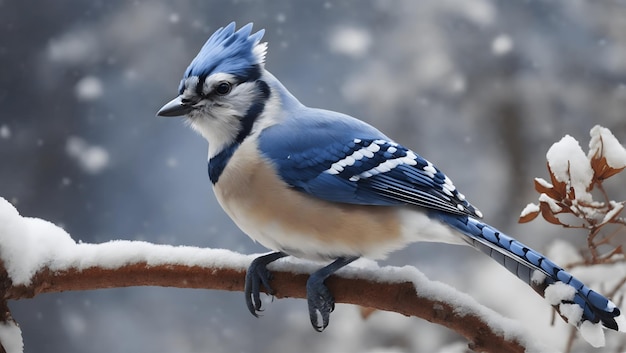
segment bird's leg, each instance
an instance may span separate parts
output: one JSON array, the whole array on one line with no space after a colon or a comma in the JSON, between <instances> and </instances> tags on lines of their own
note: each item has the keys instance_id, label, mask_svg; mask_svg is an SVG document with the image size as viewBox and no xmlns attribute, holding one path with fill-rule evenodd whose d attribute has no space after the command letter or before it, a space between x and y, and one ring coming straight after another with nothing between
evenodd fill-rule
<instances>
[{"instance_id":1,"label":"bird's leg","mask_svg":"<svg viewBox=\"0 0 626 353\"><path fill-rule=\"evenodd\" d=\"M272 278L272 276L266 266L272 262L288 255L282 252L275 252L258 257L253 260L246 273L244 290L246 303L249 310L255 317L258 317L257 312L261 311L261 305L260 294L261 284L267 291L270 296L273 292L269 283Z\"/></svg>"},{"instance_id":2,"label":"bird's leg","mask_svg":"<svg viewBox=\"0 0 626 353\"><path fill-rule=\"evenodd\" d=\"M358 257L340 257L327 266L313 273L309 278L306 286L310 320L315 330L321 332L328 326L330 313L334 310L335 303L334 298L324 283L328 277L341 268L358 259ZM318 324L320 316L322 320L322 325Z\"/></svg>"}]
</instances>

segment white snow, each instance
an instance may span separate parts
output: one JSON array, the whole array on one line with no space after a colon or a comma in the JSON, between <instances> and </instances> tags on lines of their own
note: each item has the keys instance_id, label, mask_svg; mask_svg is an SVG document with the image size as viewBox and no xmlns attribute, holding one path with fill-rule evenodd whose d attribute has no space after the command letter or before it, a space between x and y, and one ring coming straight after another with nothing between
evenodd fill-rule
<instances>
[{"instance_id":1,"label":"white snow","mask_svg":"<svg viewBox=\"0 0 626 353\"><path fill-rule=\"evenodd\" d=\"M483 0L475 0L469 1L466 0L458 2L445 2L445 6L454 7L458 11L459 11L470 20L481 26L487 26L492 24L498 17L496 6L491 2Z\"/></svg>"},{"instance_id":2,"label":"white snow","mask_svg":"<svg viewBox=\"0 0 626 353\"><path fill-rule=\"evenodd\" d=\"M584 321L580 326L579 331L581 335L588 343L594 347L603 347L605 344L605 339L604 332L600 324L594 324L588 321Z\"/></svg>"},{"instance_id":3,"label":"white snow","mask_svg":"<svg viewBox=\"0 0 626 353\"><path fill-rule=\"evenodd\" d=\"M168 18L171 24L176 24L180 22L180 15L177 13L171 13Z\"/></svg>"},{"instance_id":4,"label":"white snow","mask_svg":"<svg viewBox=\"0 0 626 353\"><path fill-rule=\"evenodd\" d=\"M170 158L167 158L165 163L167 167L172 168L176 168L179 164L178 160L177 159L173 157L168 157Z\"/></svg>"},{"instance_id":5,"label":"white snow","mask_svg":"<svg viewBox=\"0 0 626 353\"><path fill-rule=\"evenodd\" d=\"M531 278L532 283L537 284L541 284L545 282L546 276L543 272L538 270L534 270L532 273Z\"/></svg>"},{"instance_id":6,"label":"white snow","mask_svg":"<svg viewBox=\"0 0 626 353\"><path fill-rule=\"evenodd\" d=\"M553 199L543 192L539 197L538 200L541 202L545 202L550 208L550 209L553 213L557 213L562 211L562 208L557 204L556 200Z\"/></svg>"},{"instance_id":7,"label":"white snow","mask_svg":"<svg viewBox=\"0 0 626 353\"><path fill-rule=\"evenodd\" d=\"M77 243L61 228L47 221L36 218L22 217L15 208L6 200L0 197L0 254L9 275L15 285L29 285L34 274L46 267L54 271L58 271L72 268L80 270L96 266L109 269L129 264L145 262L149 265L175 264L221 268L225 266L245 268L253 258L249 256L240 255L227 250L215 249L203 249L192 247L157 245L146 242L119 240L98 244Z\"/></svg>"},{"instance_id":8,"label":"white snow","mask_svg":"<svg viewBox=\"0 0 626 353\"><path fill-rule=\"evenodd\" d=\"M601 223L602 224L609 222L612 219L623 210L624 206L624 204L620 202L616 202L611 200L610 203L611 207L613 207L610 211L606 213Z\"/></svg>"},{"instance_id":9,"label":"white snow","mask_svg":"<svg viewBox=\"0 0 626 353\"><path fill-rule=\"evenodd\" d=\"M559 305L563 301L571 301L574 297L576 290L575 288L571 286L561 282L557 282L548 286L545 291L544 296L548 303L552 305Z\"/></svg>"},{"instance_id":10,"label":"white snow","mask_svg":"<svg viewBox=\"0 0 626 353\"><path fill-rule=\"evenodd\" d=\"M367 30L361 28L349 27L342 27L334 30L331 34L329 42L330 50L337 53L357 58L364 56L367 52L372 42L371 36Z\"/></svg>"},{"instance_id":11,"label":"white snow","mask_svg":"<svg viewBox=\"0 0 626 353\"><path fill-rule=\"evenodd\" d=\"M60 37L51 39L48 47L47 54L48 58L54 62L65 63L70 64L88 61L91 56L97 56L93 53L98 53L98 46L100 42L96 37L96 34L90 31L82 30L75 30L73 31L69 31Z\"/></svg>"},{"instance_id":12,"label":"white snow","mask_svg":"<svg viewBox=\"0 0 626 353\"><path fill-rule=\"evenodd\" d=\"M287 19L287 16L283 13L279 13L275 16L275 20L279 23L285 23Z\"/></svg>"},{"instance_id":13,"label":"white snow","mask_svg":"<svg viewBox=\"0 0 626 353\"><path fill-rule=\"evenodd\" d=\"M0 125L0 138L5 139L7 139L11 137L11 132L10 128L6 125L2 125L1 127Z\"/></svg>"},{"instance_id":14,"label":"white snow","mask_svg":"<svg viewBox=\"0 0 626 353\"><path fill-rule=\"evenodd\" d=\"M520 217L524 217L532 213L535 213L540 211L538 204L530 203L526 205L526 206L521 212Z\"/></svg>"},{"instance_id":15,"label":"white snow","mask_svg":"<svg viewBox=\"0 0 626 353\"><path fill-rule=\"evenodd\" d=\"M549 189L553 188L553 185L549 182L542 178L538 178L540 177L536 178L535 177L535 181L540 185L544 187Z\"/></svg>"},{"instance_id":16,"label":"white snow","mask_svg":"<svg viewBox=\"0 0 626 353\"><path fill-rule=\"evenodd\" d=\"M621 262L617 262L612 264L603 264L582 266L578 266L571 269L570 273L580 280L588 285L592 288L615 288L618 284L620 280L626 276L626 263ZM558 263L571 263L583 261L583 258L577 248L569 242L562 240L555 241L547 248L546 255L554 261ZM600 325L596 325L588 322L583 322L579 329L583 338L596 347L600 346L604 344L604 339L603 330ZM549 294L551 303L555 302L560 298L567 300L571 296L572 291L570 286L562 283L557 283L546 288L546 300ZM574 325L578 316L576 309L570 310L561 304L560 308L561 311ZM615 318L619 331L626 331L626 318L623 313L619 317ZM613 298L618 298L622 295L618 292ZM609 303L609 308L614 304Z\"/></svg>"},{"instance_id":17,"label":"white snow","mask_svg":"<svg viewBox=\"0 0 626 353\"><path fill-rule=\"evenodd\" d=\"M5 350L6 353L19 353L23 352L23 343L21 331L18 325L15 322L9 321L0 323L0 341Z\"/></svg>"},{"instance_id":18,"label":"white snow","mask_svg":"<svg viewBox=\"0 0 626 353\"><path fill-rule=\"evenodd\" d=\"M591 184L593 177L593 171L587 158L580 146L577 140L567 134L558 142L552 145L546 155L551 170L558 181L567 183L568 188L572 186L579 201L591 201L593 197L586 191Z\"/></svg>"},{"instance_id":19,"label":"white snow","mask_svg":"<svg viewBox=\"0 0 626 353\"><path fill-rule=\"evenodd\" d=\"M461 93L466 92L467 88L467 82L466 78L462 75L461 74L457 74L450 78L449 83L450 91L453 93Z\"/></svg>"},{"instance_id":20,"label":"white snow","mask_svg":"<svg viewBox=\"0 0 626 353\"><path fill-rule=\"evenodd\" d=\"M97 174L104 170L109 164L109 153L102 146L91 145L81 138L74 136L68 138L66 145L66 152L77 161L82 170L90 174Z\"/></svg>"},{"instance_id":21,"label":"white snow","mask_svg":"<svg viewBox=\"0 0 626 353\"><path fill-rule=\"evenodd\" d=\"M583 308L576 304L562 303L558 305L560 314L567 318L568 322L572 324L572 325L576 325L581 322L583 313Z\"/></svg>"},{"instance_id":22,"label":"white snow","mask_svg":"<svg viewBox=\"0 0 626 353\"><path fill-rule=\"evenodd\" d=\"M574 297L576 290L574 287L561 282L557 282L548 286L545 291L545 298L550 304L558 306L560 314L565 317L570 324L578 327L583 338L590 344L595 347L600 347L605 345L605 339L604 332L600 324L594 324L588 321L581 322L583 313L583 309L579 306L575 304L565 303L562 301L571 301Z\"/></svg>"},{"instance_id":23,"label":"white snow","mask_svg":"<svg viewBox=\"0 0 626 353\"><path fill-rule=\"evenodd\" d=\"M513 48L513 42L510 36L504 34L500 34L492 41L491 48L493 54L497 56L501 56L506 54L510 52Z\"/></svg>"},{"instance_id":24,"label":"white snow","mask_svg":"<svg viewBox=\"0 0 626 353\"><path fill-rule=\"evenodd\" d=\"M75 94L78 100L83 101L93 101L98 99L102 96L104 91L102 83L100 79L96 77L92 76L86 76L81 79L76 83L75 88Z\"/></svg>"},{"instance_id":25,"label":"white snow","mask_svg":"<svg viewBox=\"0 0 626 353\"><path fill-rule=\"evenodd\" d=\"M620 169L626 167L626 149L622 146L609 129L596 125L591 129L590 134L591 138L589 144L589 150L588 157L590 161L595 156L604 156L609 167L616 169Z\"/></svg>"}]
</instances>

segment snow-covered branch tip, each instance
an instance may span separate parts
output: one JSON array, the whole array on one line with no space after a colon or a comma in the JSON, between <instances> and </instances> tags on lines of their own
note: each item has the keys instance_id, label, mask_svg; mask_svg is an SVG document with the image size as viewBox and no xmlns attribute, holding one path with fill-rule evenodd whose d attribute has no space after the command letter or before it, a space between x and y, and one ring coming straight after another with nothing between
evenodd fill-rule
<instances>
[{"instance_id":1,"label":"snow-covered branch tip","mask_svg":"<svg viewBox=\"0 0 626 353\"><path fill-rule=\"evenodd\" d=\"M622 146L609 129L596 125L590 132L589 152L585 154L576 139L567 135L551 146L546 155L550 182L540 177L534 180L535 189L539 193L538 204L530 203L522 211L519 219L520 223L528 222L541 215L547 222L567 228L583 229L587 231L586 247L578 251L572 251L566 242L555 242L547 254L553 258L563 258L563 254L570 254L561 261L571 272L578 271L578 277L585 278L585 272L593 273L586 282L590 283L594 282L600 287L607 288L608 297L622 306L626 295L626 255L623 245L626 241L626 233L624 229L626 219L621 215L626 201L613 201L607 192L603 183L608 179L617 175L626 168L626 149ZM566 352L570 351L576 332L572 331Z\"/></svg>"},{"instance_id":2,"label":"snow-covered branch tip","mask_svg":"<svg viewBox=\"0 0 626 353\"><path fill-rule=\"evenodd\" d=\"M0 344L7 353L23 353L21 332L10 316L6 301L30 298L42 293L134 286L156 286L215 289L233 291L243 291L246 268L256 255L242 255L227 250L161 245L135 241L113 241L100 244L77 243L62 229L42 219L22 217L10 203L0 197L0 280L2 293L0 325ZM418 317L448 327L466 338L471 348L478 352L541 352L518 324L480 305L469 296L441 283L431 281L413 267L379 267L372 261L360 260L329 278L326 282L338 303L346 303ZM318 266L311 262L279 260L269 265L273 275L272 285L275 297L306 298L306 279ZM242 297L242 311L246 309Z\"/></svg>"},{"instance_id":3,"label":"snow-covered branch tip","mask_svg":"<svg viewBox=\"0 0 626 353\"><path fill-rule=\"evenodd\" d=\"M626 168L626 150L608 129L596 125L590 132L591 138L586 156L576 139L567 135L549 149L546 156L550 182L542 178L535 178L535 189L539 193L538 204L529 203L520 215L519 222L524 223L533 220L540 214L547 222L569 228L579 228L588 230L588 245L589 257L586 264L597 264L624 260L624 250L620 242L603 253L598 252L601 245L610 245L612 239L624 235L621 227L626 225L626 219L620 216L626 202L611 200L604 187L603 183L609 178L618 174ZM599 231L607 225L618 225L621 230L605 234ZM558 216L563 214L571 215L578 219L578 223L570 223ZM594 189L601 200L594 199Z\"/></svg>"}]
</instances>

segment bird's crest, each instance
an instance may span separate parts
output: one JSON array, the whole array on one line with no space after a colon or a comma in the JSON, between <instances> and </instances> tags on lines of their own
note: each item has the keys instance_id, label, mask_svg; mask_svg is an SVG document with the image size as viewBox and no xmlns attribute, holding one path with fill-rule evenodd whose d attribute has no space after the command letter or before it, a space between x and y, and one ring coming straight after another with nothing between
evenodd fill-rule
<instances>
[{"instance_id":1,"label":"bird's crest","mask_svg":"<svg viewBox=\"0 0 626 353\"><path fill-rule=\"evenodd\" d=\"M222 72L232 74L246 80L256 79L255 75L258 76L265 59L267 43L259 43L264 34L264 28L255 33L251 34L253 24L249 23L235 32L236 22L231 22L228 26L220 28L210 37L193 60L187 69L183 79L179 88L179 94L184 90L184 83L186 79L192 76L204 77L205 78L213 73Z\"/></svg>"}]
</instances>

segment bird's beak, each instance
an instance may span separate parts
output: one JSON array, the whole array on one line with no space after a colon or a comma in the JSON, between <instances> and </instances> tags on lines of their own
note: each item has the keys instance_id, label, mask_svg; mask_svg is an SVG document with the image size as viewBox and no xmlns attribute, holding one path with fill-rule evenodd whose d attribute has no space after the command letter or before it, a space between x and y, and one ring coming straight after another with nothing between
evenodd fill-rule
<instances>
[{"instance_id":1,"label":"bird's beak","mask_svg":"<svg viewBox=\"0 0 626 353\"><path fill-rule=\"evenodd\" d=\"M169 117L173 117L185 115L193 109L192 105L186 104L183 103L180 96L178 96L166 104L157 112L157 116Z\"/></svg>"}]
</instances>

